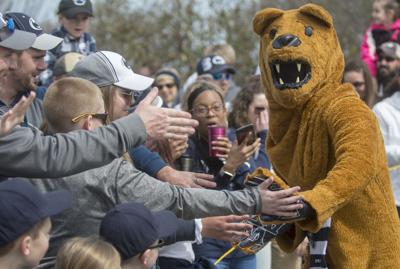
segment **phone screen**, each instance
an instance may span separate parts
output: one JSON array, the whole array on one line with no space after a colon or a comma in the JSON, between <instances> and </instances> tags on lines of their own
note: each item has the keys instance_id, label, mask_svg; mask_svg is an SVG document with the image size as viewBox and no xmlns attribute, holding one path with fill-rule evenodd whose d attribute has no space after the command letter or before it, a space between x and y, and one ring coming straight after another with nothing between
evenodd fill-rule
<instances>
[{"instance_id":1,"label":"phone screen","mask_svg":"<svg viewBox=\"0 0 400 269\"><path fill-rule=\"evenodd\" d=\"M247 145L250 145L254 143L256 139L256 137L253 124L248 124L237 129L236 132L236 137L239 145L242 144L242 143L248 135L250 135L250 139L247 141Z\"/></svg>"}]
</instances>

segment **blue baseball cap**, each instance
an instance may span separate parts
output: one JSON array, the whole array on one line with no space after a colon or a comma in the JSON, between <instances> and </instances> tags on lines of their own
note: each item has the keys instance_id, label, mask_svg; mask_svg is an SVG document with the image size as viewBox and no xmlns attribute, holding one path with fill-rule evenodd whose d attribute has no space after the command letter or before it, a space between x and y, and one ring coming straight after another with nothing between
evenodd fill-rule
<instances>
[{"instance_id":1,"label":"blue baseball cap","mask_svg":"<svg viewBox=\"0 0 400 269\"><path fill-rule=\"evenodd\" d=\"M31 229L37 223L46 217L50 217L58 214L72 206L72 196L70 192L63 190L45 193L40 193L35 187L25 180L21 179L13 179L11 180L7 180L0 183L0 247L4 246L14 241L20 236Z\"/></svg>"},{"instance_id":2,"label":"blue baseball cap","mask_svg":"<svg viewBox=\"0 0 400 269\"><path fill-rule=\"evenodd\" d=\"M212 74L216 73L225 72L232 74L235 74L235 70L232 66L228 65L222 57L217 55L212 55L201 58L197 65L197 71L198 75L208 74Z\"/></svg>"},{"instance_id":3,"label":"blue baseball cap","mask_svg":"<svg viewBox=\"0 0 400 269\"><path fill-rule=\"evenodd\" d=\"M23 31L17 30L14 23L12 19L5 20L1 12L0 13L0 47L3 47L15 50L24 50L29 48L35 42L36 38L35 34Z\"/></svg>"},{"instance_id":4,"label":"blue baseball cap","mask_svg":"<svg viewBox=\"0 0 400 269\"><path fill-rule=\"evenodd\" d=\"M178 226L178 219L172 212L167 210L156 212L151 211L141 204L132 202L118 205L111 209L102 220L100 228L100 234L104 239L112 244L119 252L123 260L126 260L131 258L150 248L157 240L162 239L175 234Z\"/></svg>"}]
</instances>

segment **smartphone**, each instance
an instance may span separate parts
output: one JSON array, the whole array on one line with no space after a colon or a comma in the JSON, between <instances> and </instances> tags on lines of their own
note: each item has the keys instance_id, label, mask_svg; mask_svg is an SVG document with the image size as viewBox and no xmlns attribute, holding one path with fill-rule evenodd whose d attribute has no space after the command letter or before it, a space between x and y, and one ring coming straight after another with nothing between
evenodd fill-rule
<instances>
[{"instance_id":1,"label":"smartphone","mask_svg":"<svg viewBox=\"0 0 400 269\"><path fill-rule=\"evenodd\" d=\"M248 124L236 129L236 136L239 146L244 141L246 137L250 134L250 138L247 142L247 145L250 145L254 143L256 139L256 135L253 124Z\"/></svg>"}]
</instances>

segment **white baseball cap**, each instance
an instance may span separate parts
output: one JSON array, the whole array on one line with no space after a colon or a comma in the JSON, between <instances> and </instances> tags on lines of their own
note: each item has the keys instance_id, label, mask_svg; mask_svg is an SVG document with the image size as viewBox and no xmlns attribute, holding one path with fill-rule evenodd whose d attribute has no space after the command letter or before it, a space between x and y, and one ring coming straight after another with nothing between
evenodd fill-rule
<instances>
[{"instance_id":1,"label":"white baseball cap","mask_svg":"<svg viewBox=\"0 0 400 269\"><path fill-rule=\"evenodd\" d=\"M137 91L143 91L149 88L155 79L134 73L123 57L117 53L109 51L98 51L83 58L77 63L72 71L71 70L70 76L86 79L101 87L110 85L114 85L128 90Z\"/></svg>"}]
</instances>

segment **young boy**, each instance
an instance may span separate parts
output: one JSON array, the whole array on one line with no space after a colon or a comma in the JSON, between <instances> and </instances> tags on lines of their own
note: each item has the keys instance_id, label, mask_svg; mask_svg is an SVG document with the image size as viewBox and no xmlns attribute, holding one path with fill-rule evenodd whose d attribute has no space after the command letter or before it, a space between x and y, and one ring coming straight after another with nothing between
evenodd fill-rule
<instances>
[{"instance_id":1,"label":"young boy","mask_svg":"<svg viewBox=\"0 0 400 269\"><path fill-rule=\"evenodd\" d=\"M0 183L0 268L15 269L30 268L36 266L47 251L49 243L49 235L51 228L51 224L50 217L58 214L66 209L71 207L72 201L72 195L66 191L58 191L46 193L40 193L29 183L20 179L13 179Z\"/></svg>"},{"instance_id":2,"label":"young boy","mask_svg":"<svg viewBox=\"0 0 400 269\"><path fill-rule=\"evenodd\" d=\"M45 58L49 68L40 74L41 85L46 87L53 81L53 70L56 60L68 52L76 52L85 56L96 51L96 42L92 35L87 32L90 19L93 15L93 10L91 0L61 0L58 8L59 22L60 24L57 28L53 30L51 34L64 39L63 42L55 48L49 51Z\"/></svg>"},{"instance_id":3,"label":"young boy","mask_svg":"<svg viewBox=\"0 0 400 269\"><path fill-rule=\"evenodd\" d=\"M121 256L122 262L121 269L149 269L155 264L158 256L158 248L164 245L164 239L168 237L172 237L177 233L178 223L177 217L171 212L166 210L157 212L152 212L143 205L138 203L124 203L116 206L107 213L101 222L100 231L100 235L117 249Z\"/></svg>"}]
</instances>

